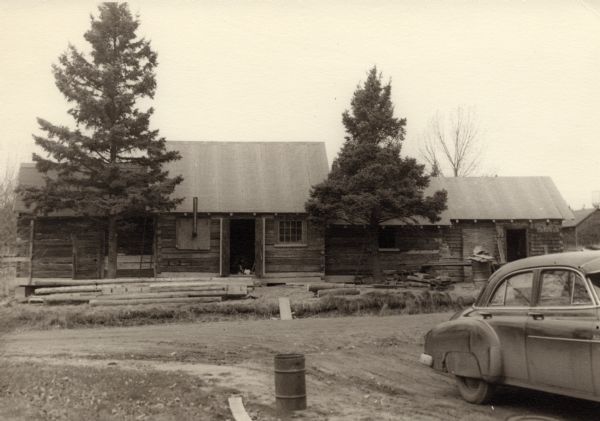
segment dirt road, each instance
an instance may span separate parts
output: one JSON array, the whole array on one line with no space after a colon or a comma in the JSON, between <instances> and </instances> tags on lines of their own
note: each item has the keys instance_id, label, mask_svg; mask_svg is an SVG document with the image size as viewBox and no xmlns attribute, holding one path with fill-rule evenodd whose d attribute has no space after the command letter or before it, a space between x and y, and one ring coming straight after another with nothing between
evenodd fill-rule
<instances>
[{"instance_id":1,"label":"dirt road","mask_svg":"<svg viewBox=\"0 0 600 421\"><path fill-rule=\"evenodd\" d=\"M105 367L110 363L123 370L173 372L185 373L201 378L211 378L215 387L228 387L241 393L249 409L257 411L274 406L273 355L282 352L300 352L306 355L309 410L298 415L300 419L364 420L504 420L514 415L534 414L554 417L558 419L595 420L600 409L598 404L534 392L512 389L501 390L493 406L473 406L462 401L457 394L452 378L439 374L419 365L416 360L422 348L422 335L436 323L448 319L448 314L376 317L316 318L288 321L250 321L129 327L25 332L5 336L0 347L0 359L7 361L39 363L56 366Z\"/></svg>"}]
</instances>

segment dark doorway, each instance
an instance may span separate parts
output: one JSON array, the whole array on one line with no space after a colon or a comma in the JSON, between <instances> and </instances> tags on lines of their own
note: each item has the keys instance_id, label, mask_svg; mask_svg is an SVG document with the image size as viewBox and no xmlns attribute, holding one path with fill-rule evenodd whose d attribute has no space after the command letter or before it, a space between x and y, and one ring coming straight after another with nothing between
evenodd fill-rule
<instances>
[{"instance_id":1,"label":"dark doorway","mask_svg":"<svg viewBox=\"0 0 600 421\"><path fill-rule=\"evenodd\" d=\"M232 275L253 274L255 269L254 265L255 261L255 223L254 219L232 219L230 222L230 272Z\"/></svg>"},{"instance_id":2,"label":"dark doorway","mask_svg":"<svg viewBox=\"0 0 600 421\"><path fill-rule=\"evenodd\" d=\"M507 261L512 261L527 257L527 229L506 229L506 239Z\"/></svg>"}]
</instances>

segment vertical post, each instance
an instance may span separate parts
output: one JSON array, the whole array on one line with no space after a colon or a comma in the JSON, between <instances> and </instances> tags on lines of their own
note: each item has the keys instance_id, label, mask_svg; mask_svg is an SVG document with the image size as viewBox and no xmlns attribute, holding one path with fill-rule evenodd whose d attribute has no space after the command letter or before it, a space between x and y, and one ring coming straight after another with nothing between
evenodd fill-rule
<instances>
[{"instance_id":1,"label":"vertical post","mask_svg":"<svg viewBox=\"0 0 600 421\"><path fill-rule=\"evenodd\" d=\"M264 218L258 216L255 220L255 275L259 278L263 276L264 272Z\"/></svg>"},{"instance_id":2,"label":"vertical post","mask_svg":"<svg viewBox=\"0 0 600 421\"><path fill-rule=\"evenodd\" d=\"M197 215L198 203L198 199L197 197L193 197L193 226L192 235L194 238L197 237Z\"/></svg>"},{"instance_id":3,"label":"vertical post","mask_svg":"<svg viewBox=\"0 0 600 421\"><path fill-rule=\"evenodd\" d=\"M78 254L77 251L77 238L76 234L72 233L71 235L72 249L72 279L76 279L77 269Z\"/></svg>"},{"instance_id":4,"label":"vertical post","mask_svg":"<svg viewBox=\"0 0 600 421\"><path fill-rule=\"evenodd\" d=\"M35 226L35 218L32 218L30 222L29 245L29 278L28 283L30 284L32 283L33 273L33 267L34 259L33 252L34 254Z\"/></svg>"},{"instance_id":5,"label":"vertical post","mask_svg":"<svg viewBox=\"0 0 600 421\"><path fill-rule=\"evenodd\" d=\"M224 277L229 276L230 272L230 219L225 217L221 219L220 242L220 276Z\"/></svg>"}]
</instances>

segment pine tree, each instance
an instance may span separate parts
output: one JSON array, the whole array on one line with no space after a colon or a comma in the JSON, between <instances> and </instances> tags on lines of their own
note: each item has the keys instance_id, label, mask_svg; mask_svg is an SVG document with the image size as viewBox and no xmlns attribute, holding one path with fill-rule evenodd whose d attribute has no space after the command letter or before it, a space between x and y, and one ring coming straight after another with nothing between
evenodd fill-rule
<instances>
[{"instance_id":1,"label":"pine tree","mask_svg":"<svg viewBox=\"0 0 600 421\"><path fill-rule=\"evenodd\" d=\"M162 168L163 164L181 158L177 151L166 151L164 138L159 137L158 131L148 128L153 109L142 110L136 105L141 98L153 98L156 87L154 70L157 64L157 55L151 48L149 41L136 36L139 20L131 15L126 3L104 3L99 6L99 15L91 18L91 27L83 36L91 46L91 58L71 45L52 68L57 87L72 106L68 112L75 121L75 129L52 124L38 117L38 122L45 136L34 135L35 142L47 153L47 158L34 153L33 159L39 172L44 174L45 186L41 188L21 188L20 193L28 206L35 205L35 213L42 214L63 209L72 210L78 215L100 218L106 225L108 232L108 278L116 278L117 238L117 224L126 217L154 211L169 211L180 201L169 197L176 185L183 180L180 176L171 177Z\"/></svg>"},{"instance_id":2,"label":"pine tree","mask_svg":"<svg viewBox=\"0 0 600 421\"><path fill-rule=\"evenodd\" d=\"M365 226L372 274L375 280L381 279L378 245L379 225L393 217L413 223L415 217L424 217L433 222L439 220L438 214L446 208L446 191L439 191L429 197L424 197L424 189L429 185L429 178L424 171L424 167L415 160L400 155L407 120L394 118L394 109L391 99L391 83L382 84L382 75L373 67L363 86L358 86L351 102L351 111L344 111L342 120L347 132L344 145L333 163L331 172L326 180L312 189L305 208L311 217L325 224L340 221L352 225Z\"/></svg>"}]
</instances>

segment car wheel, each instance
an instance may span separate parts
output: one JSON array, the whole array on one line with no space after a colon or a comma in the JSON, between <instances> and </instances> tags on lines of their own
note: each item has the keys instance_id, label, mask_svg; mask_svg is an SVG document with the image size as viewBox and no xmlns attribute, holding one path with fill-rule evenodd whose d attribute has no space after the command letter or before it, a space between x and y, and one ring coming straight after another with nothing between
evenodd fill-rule
<instances>
[{"instance_id":1,"label":"car wheel","mask_svg":"<svg viewBox=\"0 0 600 421\"><path fill-rule=\"evenodd\" d=\"M475 404L483 404L489 401L494 393L495 386L481 379L467 377L457 376L456 380L459 392L465 401Z\"/></svg>"}]
</instances>

